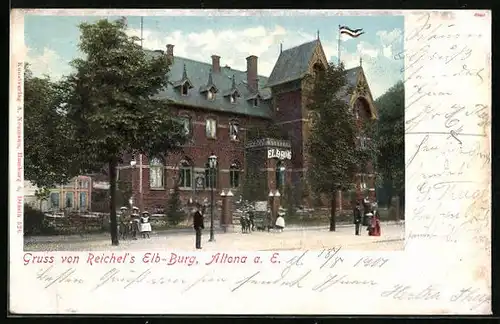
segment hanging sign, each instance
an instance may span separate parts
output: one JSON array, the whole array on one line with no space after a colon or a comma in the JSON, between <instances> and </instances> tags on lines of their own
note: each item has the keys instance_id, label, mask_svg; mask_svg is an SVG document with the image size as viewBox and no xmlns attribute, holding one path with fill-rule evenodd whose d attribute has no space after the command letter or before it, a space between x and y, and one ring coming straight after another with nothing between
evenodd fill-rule
<instances>
[{"instance_id":1,"label":"hanging sign","mask_svg":"<svg viewBox=\"0 0 500 324\"><path fill-rule=\"evenodd\" d=\"M281 160L288 159L286 160L291 160L292 154L291 150L286 150L276 149L272 148L274 149L268 149L268 159L271 159L276 158Z\"/></svg>"}]
</instances>

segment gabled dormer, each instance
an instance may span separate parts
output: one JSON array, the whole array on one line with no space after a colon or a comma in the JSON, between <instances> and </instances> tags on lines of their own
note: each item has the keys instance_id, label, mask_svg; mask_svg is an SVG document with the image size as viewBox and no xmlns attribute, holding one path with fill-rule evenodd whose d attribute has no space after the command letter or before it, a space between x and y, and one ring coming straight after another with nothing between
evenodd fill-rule
<instances>
[{"instance_id":1,"label":"gabled dormer","mask_svg":"<svg viewBox=\"0 0 500 324\"><path fill-rule=\"evenodd\" d=\"M241 96L236 86L235 76L233 74L232 78L232 82L231 89L228 90L224 92L223 96L229 100L231 104L232 103L235 104L237 99L237 98Z\"/></svg>"},{"instance_id":2,"label":"gabled dormer","mask_svg":"<svg viewBox=\"0 0 500 324\"><path fill-rule=\"evenodd\" d=\"M218 91L218 89L215 85L213 81L212 72L212 70L210 70L208 80L206 85L200 88L200 93L205 95L208 101L209 100L215 100L215 95Z\"/></svg>"},{"instance_id":3,"label":"gabled dormer","mask_svg":"<svg viewBox=\"0 0 500 324\"><path fill-rule=\"evenodd\" d=\"M259 106L262 99L263 99L259 92L256 92L245 98L245 100L251 104L252 106L257 107Z\"/></svg>"},{"instance_id":4,"label":"gabled dormer","mask_svg":"<svg viewBox=\"0 0 500 324\"><path fill-rule=\"evenodd\" d=\"M182 79L174 82L172 83L173 87L181 93L181 95L186 96L189 94L189 90L193 88L193 84L192 83L189 79L187 74L186 65L184 64L183 68L183 72Z\"/></svg>"}]
</instances>

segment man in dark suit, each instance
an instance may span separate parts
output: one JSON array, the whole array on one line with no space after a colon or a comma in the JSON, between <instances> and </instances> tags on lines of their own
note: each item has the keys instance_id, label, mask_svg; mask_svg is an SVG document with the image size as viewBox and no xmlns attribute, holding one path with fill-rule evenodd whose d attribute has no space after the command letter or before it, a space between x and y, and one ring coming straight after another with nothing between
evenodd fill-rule
<instances>
[{"instance_id":1,"label":"man in dark suit","mask_svg":"<svg viewBox=\"0 0 500 324\"><path fill-rule=\"evenodd\" d=\"M355 235L360 235L360 231L362 223L362 217L361 204L357 201L355 206L353 212L355 228Z\"/></svg>"},{"instance_id":2,"label":"man in dark suit","mask_svg":"<svg viewBox=\"0 0 500 324\"><path fill-rule=\"evenodd\" d=\"M197 206L193 218L193 226L195 230L195 237L196 235L195 243L196 249L201 249L201 243L202 229L204 229L204 224L203 215L201 211L200 210L199 206Z\"/></svg>"}]
</instances>

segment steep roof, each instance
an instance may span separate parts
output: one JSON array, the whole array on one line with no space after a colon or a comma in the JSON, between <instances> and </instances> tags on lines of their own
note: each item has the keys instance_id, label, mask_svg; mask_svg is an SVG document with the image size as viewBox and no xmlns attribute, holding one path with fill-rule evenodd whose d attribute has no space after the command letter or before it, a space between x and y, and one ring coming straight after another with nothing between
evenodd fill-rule
<instances>
[{"instance_id":1,"label":"steep roof","mask_svg":"<svg viewBox=\"0 0 500 324\"><path fill-rule=\"evenodd\" d=\"M319 41L320 40L314 40L288 49L281 52L268 80L267 87L271 87L280 84L296 80L302 78L306 74L310 60Z\"/></svg>"},{"instance_id":2,"label":"steep roof","mask_svg":"<svg viewBox=\"0 0 500 324\"><path fill-rule=\"evenodd\" d=\"M266 118L271 118L271 102L270 104L271 93L270 89L265 86L267 82L267 77L259 76L258 94L261 99L258 106L253 106L253 100L249 100L255 98L255 93L248 88L247 83L247 76L246 71L235 70L228 67L221 67L220 73L211 73L212 64L175 56L168 75L170 85L158 94L158 97L168 99L178 104L234 114L245 115ZM186 78L193 87L189 91L187 96L182 95L175 87L181 85ZM233 87L233 76L234 78L234 85L240 96L235 103L231 103L225 95L231 92ZM211 85L215 86L216 94L214 100L208 100L205 92ZM165 55L162 51L145 51L150 56Z\"/></svg>"}]
</instances>

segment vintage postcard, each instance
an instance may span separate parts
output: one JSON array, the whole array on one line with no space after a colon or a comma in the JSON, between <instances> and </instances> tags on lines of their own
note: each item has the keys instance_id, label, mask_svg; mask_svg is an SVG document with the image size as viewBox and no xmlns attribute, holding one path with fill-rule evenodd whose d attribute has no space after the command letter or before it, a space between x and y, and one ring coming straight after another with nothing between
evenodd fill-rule
<instances>
[{"instance_id":1,"label":"vintage postcard","mask_svg":"<svg viewBox=\"0 0 500 324\"><path fill-rule=\"evenodd\" d=\"M491 314L491 139L491 11L296 11L254 10L44 10L12 10L11 15L10 103L9 238L10 242L9 311L15 314ZM265 295L270 302L254 303ZM137 295L149 299L138 303Z\"/></svg>"}]
</instances>

